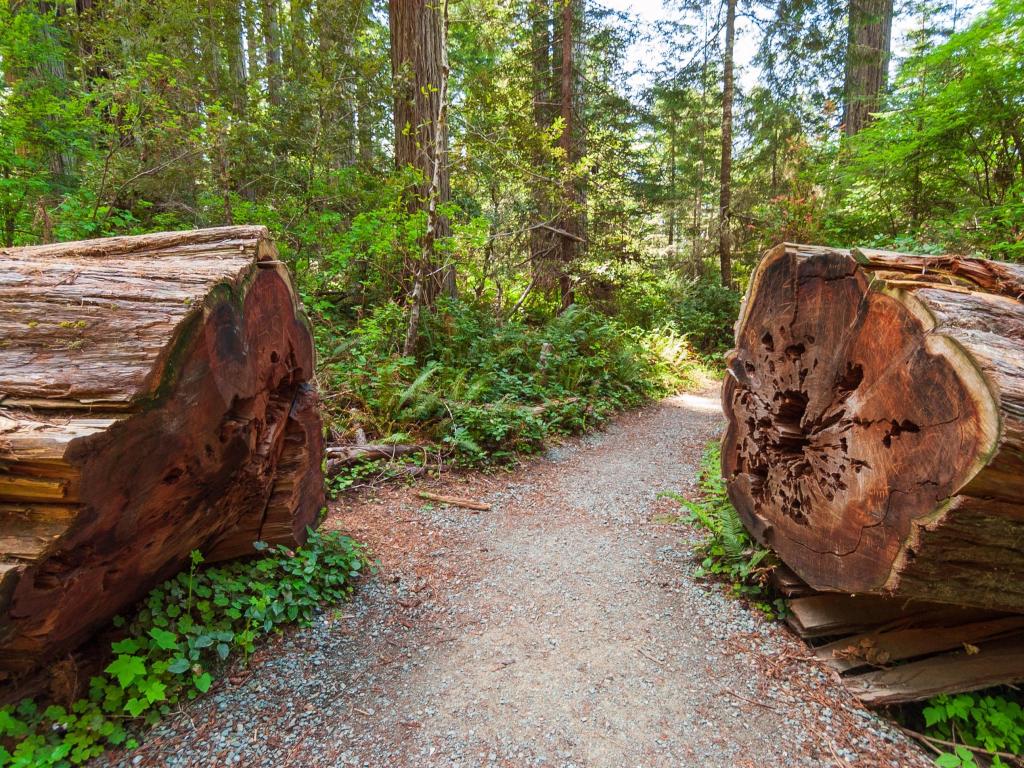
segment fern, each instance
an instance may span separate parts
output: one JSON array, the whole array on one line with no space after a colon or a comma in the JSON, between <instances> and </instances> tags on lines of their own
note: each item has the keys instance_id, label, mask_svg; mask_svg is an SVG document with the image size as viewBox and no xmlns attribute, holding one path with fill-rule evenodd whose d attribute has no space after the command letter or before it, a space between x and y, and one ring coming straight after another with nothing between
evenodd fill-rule
<instances>
[{"instance_id":1,"label":"fern","mask_svg":"<svg viewBox=\"0 0 1024 768\"><path fill-rule=\"evenodd\" d=\"M729 500L720 471L720 449L716 442L708 446L701 460L700 486L702 493L702 500L695 502L673 493L661 494L677 501L687 512L683 519L704 528L709 535L698 547L698 554L703 558L697 570L699 576L712 575L729 581L733 595L747 599L769 616L780 616L784 610L783 601L771 597L767 585L767 576L778 563L772 551L758 545L750 536Z\"/></svg>"}]
</instances>

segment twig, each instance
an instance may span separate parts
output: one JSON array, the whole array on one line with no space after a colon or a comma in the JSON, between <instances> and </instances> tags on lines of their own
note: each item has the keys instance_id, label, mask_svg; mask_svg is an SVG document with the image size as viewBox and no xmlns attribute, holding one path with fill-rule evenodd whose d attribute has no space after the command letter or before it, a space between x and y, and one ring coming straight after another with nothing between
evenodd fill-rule
<instances>
[{"instance_id":1,"label":"twig","mask_svg":"<svg viewBox=\"0 0 1024 768\"><path fill-rule=\"evenodd\" d=\"M849 763L838 754L833 744L828 740L827 745L833 757L839 765L848 768Z\"/></svg>"},{"instance_id":2,"label":"twig","mask_svg":"<svg viewBox=\"0 0 1024 768\"><path fill-rule=\"evenodd\" d=\"M939 753L942 751L937 749L935 745L940 745L955 748L963 748L967 750L981 755L996 756L1010 760L1016 765L1021 765L1021 756L1010 753L998 751L991 751L981 747L973 747L965 744L932 737L897 724L896 727L910 737L920 741Z\"/></svg>"},{"instance_id":3,"label":"twig","mask_svg":"<svg viewBox=\"0 0 1024 768\"><path fill-rule=\"evenodd\" d=\"M646 652L641 648L636 649L641 655L660 666L665 666L664 662L661 661Z\"/></svg>"},{"instance_id":4,"label":"twig","mask_svg":"<svg viewBox=\"0 0 1024 768\"><path fill-rule=\"evenodd\" d=\"M728 689L724 691L727 695L729 695L746 702L769 710L775 712L779 712L776 708L764 703L749 699Z\"/></svg>"}]
</instances>

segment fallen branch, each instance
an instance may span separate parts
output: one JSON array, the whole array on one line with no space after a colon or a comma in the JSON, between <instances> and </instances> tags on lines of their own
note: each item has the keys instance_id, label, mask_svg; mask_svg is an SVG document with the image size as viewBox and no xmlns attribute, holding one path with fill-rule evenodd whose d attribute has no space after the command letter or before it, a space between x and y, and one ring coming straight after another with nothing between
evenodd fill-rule
<instances>
[{"instance_id":1,"label":"fallen branch","mask_svg":"<svg viewBox=\"0 0 1024 768\"><path fill-rule=\"evenodd\" d=\"M416 494L426 500L465 508L478 511L489 511L491 508L491 504L462 498L431 493L425 491L421 491Z\"/></svg>"},{"instance_id":2,"label":"fallen branch","mask_svg":"<svg viewBox=\"0 0 1024 768\"><path fill-rule=\"evenodd\" d=\"M364 445L330 446L325 449L325 454L328 460L327 467L328 474L335 473L341 468L364 461L383 459L391 459L427 450L425 446L410 444L368 444Z\"/></svg>"}]
</instances>

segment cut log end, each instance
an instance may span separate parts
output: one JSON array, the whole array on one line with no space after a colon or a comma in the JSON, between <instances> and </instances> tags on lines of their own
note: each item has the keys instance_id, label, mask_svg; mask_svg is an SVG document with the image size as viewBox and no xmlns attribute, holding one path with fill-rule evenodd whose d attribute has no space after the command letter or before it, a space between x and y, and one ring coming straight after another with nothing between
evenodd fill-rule
<instances>
[{"instance_id":1,"label":"cut log end","mask_svg":"<svg viewBox=\"0 0 1024 768\"><path fill-rule=\"evenodd\" d=\"M940 284L882 280L848 251L781 245L766 256L755 274L737 327L736 348L730 356L722 400L729 422L723 444L722 467L732 501L750 530L812 587L822 590L884 593L898 591L918 554L915 548L923 534L942 527L955 498L990 461L1000 445L1000 398L980 356L939 322L939 299L923 297L916 289ZM888 253L878 266L891 270L902 265ZM1017 554L1014 567L1024 570L1024 551ZM967 287L951 286L950 290L971 293ZM987 599L975 596L967 600L984 604ZM932 588L916 584L925 594Z\"/></svg>"},{"instance_id":2,"label":"cut log end","mask_svg":"<svg viewBox=\"0 0 1024 768\"><path fill-rule=\"evenodd\" d=\"M0 251L0 263L16 278L0 284L0 313L20 318L1 341L12 354L0 377L0 543L0 669L21 673L72 647L181 566L195 548L212 560L255 554L254 541L298 545L323 505L321 424L311 380L314 356L311 334L287 274L263 228L241 227Z\"/></svg>"}]
</instances>

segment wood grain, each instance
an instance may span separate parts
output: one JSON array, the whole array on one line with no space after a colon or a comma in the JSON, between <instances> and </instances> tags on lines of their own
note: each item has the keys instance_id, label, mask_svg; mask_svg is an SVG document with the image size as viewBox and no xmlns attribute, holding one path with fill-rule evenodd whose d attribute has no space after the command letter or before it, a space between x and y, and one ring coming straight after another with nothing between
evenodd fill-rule
<instances>
[{"instance_id":1,"label":"wood grain","mask_svg":"<svg viewBox=\"0 0 1024 768\"><path fill-rule=\"evenodd\" d=\"M852 251L786 244L769 251L754 274L737 326L736 349L730 354L722 399L729 422L723 445L723 471L733 503L756 538L773 548L796 574L815 590L898 596L993 609L1024 611L1024 303L1024 268L978 259L918 256L866 250Z\"/></svg>"},{"instance_id":2,"label":"wood grain","mask_svg":"<svg viewBox=\"0 0 1024 768\"><path fill-rule=\"evenodd\" d=\"M0 473L0 672L9 677L30 671L47 659L70 649L160 581L178 571L193 549L203 550L209 561L252 554L255 540L294 545L303 541L323 504L321 424L312 387L314 353L310 331L287 272L263 227L233 227L0 250Z\"/></svg>"}]
</instances>

